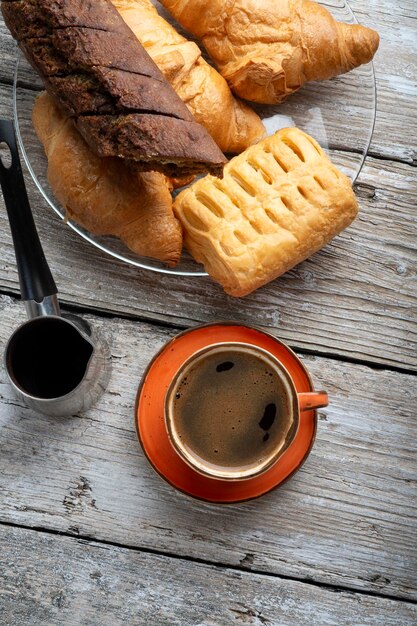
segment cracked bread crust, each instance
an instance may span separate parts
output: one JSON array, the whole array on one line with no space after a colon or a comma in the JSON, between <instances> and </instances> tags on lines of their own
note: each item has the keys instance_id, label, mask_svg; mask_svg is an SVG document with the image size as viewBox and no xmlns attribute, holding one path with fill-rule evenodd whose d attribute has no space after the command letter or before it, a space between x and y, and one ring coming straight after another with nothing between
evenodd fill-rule
<instances>
[{"instance_id":1,"label":"cracked bread crust","mask_svg":"<svg viewBox=\"0 0 417 626\"><path fill-rule=\"evenodd\" d=\"M148 114L130 114L121 116L97 116L91 115L81 116L76 119L76 125L79 131L87 141L92 140L94 146L99 146L98 155L103 157L114 156L121 156L121 150L125 158L133 160L139 143L142 147L143 151L147 156L143 156L139 166L145 171L155 169L154 162L159 163L169 177L176 178L179 167L183 176L188 176L194 174L196 165L206 169L207 147L205 143L200 140L200 126L195 122L187 122L171 117ZM191 164L188 158L188 145L191 141L194 146L194 160ZM166 153L175 152L176 156L175 164L171 162Z\"/></svg>"},{"instance_id":2,"label":"cracked bread crust","mask_svg":"<svg viewBox=\"0 0 417 626\"><path fill-rule=\"evenodd\" d=\"M166 100L158 82L152 78L138 74L134 74L111 68L96 67L89 73L77 73L66 76L50 76L44 79L50 93L60 102L66 114L73 118L83 115L119 115L146 112L173 117L194 123L194 119L191 114L187 116L183 115L182 107L170 105Z\"/></svg>"},{"instance_id":3,"label":"cracked bread crust","mask_svg":"<svg viewBox=\"0 0 417 626\"><path fill-rule=\"evenodd\" d=\"M94 0L72 0L68 2L64 0L8 0L2 0L3 4L2 10L6 22L13 36L19 40L27 38L45 36L49 35L53 29L71 27L97 28L100 23L100 29L111 32L123 32L124 28L113 12L101 3Z\"/></svg>"}]
</instances>

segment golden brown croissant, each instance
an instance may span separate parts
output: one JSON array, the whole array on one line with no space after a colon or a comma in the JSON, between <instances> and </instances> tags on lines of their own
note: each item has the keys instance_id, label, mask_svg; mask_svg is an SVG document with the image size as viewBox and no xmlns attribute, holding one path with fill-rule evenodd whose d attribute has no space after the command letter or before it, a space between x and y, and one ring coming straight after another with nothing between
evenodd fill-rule
<instances>
[{"instance_id":1,"label":"golden brown croissant","mask_svg":"<svg viewBox=\"0 0 417 626\"><path fill-rule=\"evenodd\" d=\"M234 98L224 78L202 58L201 51L195 43L187 40L160 16L150 0L112 0L113 4L167 79L181 98L186 104L196 120L206 128L223 152L239 153L265 136L265 129L258 115L245 104Z\"/></svg>"},{"instance_id":2,"label":"golden brown croissant","mask_svg":"<svg viewBox=\"0 0 417 626\"><path fill-rule=\"evenodd\" d=\"M197 261L203 263L207 272L224 287L225 291L234 296L244 296L287 271L317 251L351 223L356 216L358 208L350 180L334 166L317 143L309 136L296 128L285 129L249 148L226 165L222 181L207 175L179 194L174 203L174 210L184 228L186 246Z\"/></svg>"},{"instance_id":3,"label":"golden brown croissant","mask_svg":"<svg viewBox=\"0 0 417 626\"><path fill-rule=\"evenodd\" d=\"M44 147L48 160L47 177L53 193L68 213L69 217L86 228L90 232L99 235L114 235L119 238L132 250L139 255L156 258L172 266L178 262L182 248L182 237L181 228L172 211L172 200L166 176L156 172L139 173L132 170L119 158L100 158L92 152L69 119L65 117L48 94L44 91L35 101L32 117L36 132Z\"/></svg>"},{"instance_id":4,"label":"golden brown croissant","mask_svg":"<svg viewBox=\"0 0 417 626\"><path fill-rule=\"evenodd\" d=\"M232 2L227 0L166 0L160 1L186 29L202 40L210 56L220 69L221 73L238 96L253 101L268 104L278 103L297 90L307 81L324 80L349 71L371 60L379 46L379 36L375 31L365 27L337 22L325 8L309 0L239 0Z\"/></svg>"}]
</instances>

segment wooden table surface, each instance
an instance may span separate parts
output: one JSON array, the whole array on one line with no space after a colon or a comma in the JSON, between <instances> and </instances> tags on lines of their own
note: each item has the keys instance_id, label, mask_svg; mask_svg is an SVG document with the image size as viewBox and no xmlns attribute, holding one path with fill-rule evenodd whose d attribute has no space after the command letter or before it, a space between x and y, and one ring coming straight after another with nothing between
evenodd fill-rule
<instances>
[{"instance_id":1,"label":"wooden table surface","mask_svg":"<svg viewBox=\"0 0 417 626\"><path fill-rule=\"evenodd\" d=\"M48 209L28 176L27 183L40 235L58 284L64 309L80 312L105 332L111 343L114 375L101 403L84 415L58 421L35 414L17 400L0 372L0 625L89 625L198 626L409 625L417 623L416 455L417 345L416 311L417 83L417 6L415 0L350 0L360 22L379 30L382 40L375 62L378 93L378 110L374 138L356 189L362 211L354 225L324 250L281 279L240 301L228 297L208 279L169 278L114 262L77 236ZM255 323L271 330L295 349L311 371L316 386L328 389L332 404L320 413L318 436L313 452L300 472L282 488L254 502L225 507L199 503L176 492L155 475L138 446L133 423L133 405L138 382L153 353L180 329L202 322L226 318ZM14 253L2 200L0 214L0 346L26 315L19 299ZM12 38L0 23L0 116L11 116L12 77L15 53Z\"/></svg>"}]
</instances>

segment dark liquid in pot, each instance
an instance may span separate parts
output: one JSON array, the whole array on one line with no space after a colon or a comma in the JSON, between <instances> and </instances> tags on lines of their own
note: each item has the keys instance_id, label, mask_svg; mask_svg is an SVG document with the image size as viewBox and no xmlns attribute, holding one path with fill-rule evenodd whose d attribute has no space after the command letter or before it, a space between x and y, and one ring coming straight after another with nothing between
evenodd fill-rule
<instances>
[{"instance_id":1,"label":"dark liquid in pot","mask_svg":"<svg viewBox=\"0 0 417 626\"><path fill-rule=\"evenodd\" d=\"M188 370L179 384L173 406L173 413L177 431L183 443L196 456L213 465L228 468L239 468L255 466L267 458L286 437L290 420L287 391L279 375L270 364L254 354L231 349L226 349L220 353L209 354Z\"/></svg>"},{"instance_id":2,"label":"dark liquid in pot","mask_svg":"<svg viewBox=\"0 0 417 626\"><path fill-rule=\"evenodd\" d=\"M93 348L91 344L83 338L73 326L63 320L45 317L33 321L28 325L23 327L12 340L8 353L8 360L14 382L25 392L33 396L44 399L61 397L75 389L83 379Z\"/></svg>"}]
</instances>

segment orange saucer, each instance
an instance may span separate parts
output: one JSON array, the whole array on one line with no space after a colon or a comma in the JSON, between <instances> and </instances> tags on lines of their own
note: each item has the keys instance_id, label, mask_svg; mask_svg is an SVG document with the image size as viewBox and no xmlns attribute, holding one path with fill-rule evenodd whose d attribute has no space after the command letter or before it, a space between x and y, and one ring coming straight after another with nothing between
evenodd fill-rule
<instances>
[{"instance_id":1,"label":"orange saucer","mask_svg":"<svg viewBox=\"0 0 417 626\"><path fill-rule=\"evenodd\" d=\"M201 500L219 503L231 503L249 500L260 496L279 486L294 474L302 465L310 453L315 437L317 425L317 411L307 411L300 414L300 425L295 439L277 463L262 475L242 481L224 481L205 477L194 470L181 459L172 446L167 434L164 417L164 401L166 392L172 379L180 367L194 352L215 343L226 341L242 342L252 344L263 348L280 360L292 376L297 392L308 392L313 390L311 379L305 367L292 351L273 336L255 328L227 323L202 326L188 330L175 337L163 347L150 363L140 384L136 400L135 419L139 440L146 456L153 467L168 483L188 495Z\"/></svg>"}]
</instances>

